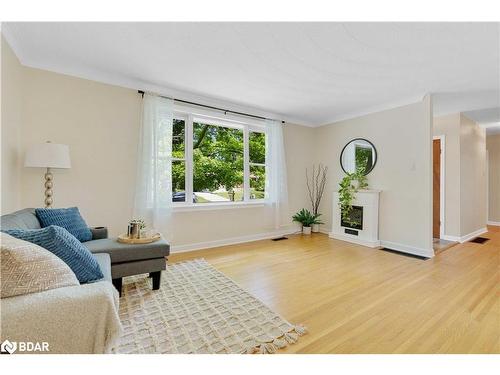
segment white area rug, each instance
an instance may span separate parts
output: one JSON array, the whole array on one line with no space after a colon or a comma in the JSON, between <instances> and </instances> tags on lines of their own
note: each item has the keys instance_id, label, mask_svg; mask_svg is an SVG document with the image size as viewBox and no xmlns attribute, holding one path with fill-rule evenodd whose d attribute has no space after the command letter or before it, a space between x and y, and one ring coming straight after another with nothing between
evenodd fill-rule
<instances>
[{"instance_id":1,"label":"white area rug","mask_svg":"<svg viewBox=\"0 0 500 375\"><path fill-rule=\"evenodd\" d=\"M149 278L143 276L125 277L120 305L120 316L124 331L115 352L122 353L274 353L279 349L297 341L305 331L304 327L292 325L202 259L168 265L162 276L161 290L152 291Z\"/></svg>"}]
</instances>

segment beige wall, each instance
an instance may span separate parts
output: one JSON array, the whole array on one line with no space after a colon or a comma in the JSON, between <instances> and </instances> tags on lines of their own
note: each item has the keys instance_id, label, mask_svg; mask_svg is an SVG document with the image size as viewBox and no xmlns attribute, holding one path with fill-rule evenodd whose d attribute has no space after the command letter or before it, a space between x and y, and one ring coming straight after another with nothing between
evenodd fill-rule
<instances>
[{"instance_id":1,"label":"beige wall","mask_svg":"<svg viewBox=\"0 0 500 375\"><path fill-rule=\"evenodd\" d=\"M445 139L445 147L444 151L445 157L445 196L444 209L445 207L444 233L446 236L461 237L460 222L460 130L460 113L445 116L435 117L433 121L433 132L434 136L439 136L443 135Z\"/></svg>"},{"instance_id":2,"label":"beige wall","mask_svg":"<svg viewBox=\"0 0 500 375\"><path fill-rule=\"evenodd\" d=\"M1 213L7 213L20 208L20 162L18 155L20 136L22 101L22 68L17 58L2 36L1 41L1 209Z\"/></svg>"},{"instance_id":3,"label":"beige wall","mask_svg":"<svg viewBox=\"0 0 500 375\"><path fill-rule=\"evenodd\" d=\"M133 201L139 117L140 113L140 97L135 91L36 69L24 68L25 84L24 120L22 129L21 156L30 145L50 140L55 143L69 144L72 166L70 170L54 170L54 207L78 206L90 225L107 225L113 235L123 231L131 215L131 205ZM22 168L21 173L21 207L40 207L43 203L43 171L37 168Z\"/></svg>"},{"instance_id":4,"label":"beige wall","mask_svg":"<svg viewBox=\"0 0 500 375\"><path fill-rule=\"evenodd\" d=\"M461 236L465 236L486 227L487 216L486 201L486 139L485 130L464 115L460 115L460 210Z\"/></svg>"},{"instance_id":5,"label":"beige wall","mask_svg":"<svg viewBox=\"0 0 500 375\"><path fill-rule=\"evenodd\" d=\"M500 225L500 134L498 135L491 135L486 137L486 144L489 160L488 167L489 165L489 176L488 180L489 186L489 190L488 221L497 223L497 225Z\"/></svg>"},{"instance_id":6,"label":"beige wall","mask_svg":"<svg viewBox=\"0 0 500 375\"><path fill-rule=\"evenodd\" d=\"M316 160L320 160L329 166L329 178L325 198L322 203L321 211L325 214L326 229L331 227L331 216L332 192L338 188L338 184L344 175L339 164L340 153L344 145L352 139L359 137L368 139L375 145L378 155L377 163L374 169L368 176L369 188L382 190L380 198L379 227L379 236L386 246L397 250L432 254L431 209L432 198L431 173L431 98L427 97L421 102L336 123L318 128L316 134Z\"/></svg>"},{"instance_id":7,"label":"beige wall","mask_svg":"<svg viewBox=\"0 0 500 375\"><path fill-rule=\"evenodd\" d=\"M108 225L112 236L122 232L131 216L133 197L141 99L136 91L31 68L19 67L22 77L16 77L14 84L22 88L23 117L18 155L23 155L26 148L32 144L49 140L70 145L72 169L54 171L54 200L57 207L78 206L90 225ZM380 237L386 244L403 251L420 252L431 251L431 130L431 100L427 97L422 102L314 129L287 123L284 131L290 204L290 214L303 207L309 207L305 182L305 168L320 161L329 166L329 179L321 209L325 222L323 230L329 231L331 224L331 196L342 176L339 164L339 153L346 142L355 137L365 137L376 145L379 155L376 168L369 176L370 187L381 190ZM174 212L174 244L178 249L215 244L222 240L247 239L273 231L272 213L265 206L219 210ZM20 191L19 204L14 208L43 205L43 170L23 168L18 164L4 161L1 168L20 174L20 189L10 191Z\"/></svg>"},{"instance_id":8,"label":"beige wall","mask_svg":"<svg viewBox=\"0 0 500 375\"><path fill-rule=\"evenodd\" d=\"M24 81L24 103L22 135L18 154L22 156L29 145L49 140L70 145L72 168L68 170L54 170L54 207L79 206L89 225L107 225L112 236L124 232L131 215L135 183L137 146L141 108L141 99L136 91L22 66ZM212 242L270 234L274 231L273 214L267 206L212 210L175 212L173 216L173 244L181 248L187 245L206 245ZM284 131L288 169L290 212L295 211L307 204L304 177L306 165L314 149L313 128L287 124ZM20 200L18 207L11 207L6 212L21 207L40 207L43 202L43 170L14 166L5 161L5 169L18 171L21 179Z\"/></svg>"}]
</instances>

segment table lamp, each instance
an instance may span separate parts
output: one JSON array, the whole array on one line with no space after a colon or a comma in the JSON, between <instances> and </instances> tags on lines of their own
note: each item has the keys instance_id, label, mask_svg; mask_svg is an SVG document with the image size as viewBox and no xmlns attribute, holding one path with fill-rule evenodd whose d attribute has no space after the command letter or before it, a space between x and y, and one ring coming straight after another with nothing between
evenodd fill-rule
<instances>
[{"instance_id":1,"label":"table lamp","mask_svg":"<svg viewBox=\"0 0 500 375\"><path fill-rule=\"evenodd\" d=\"M45 179L45 208L51 208L53 201L53 176L51 172L51 168L56 168L67 169L71 167L69 152L69 148L67 145L51 143L49 140L48 142L31 146L26 152L24 167L31 167L46 168Z\"/></svg>"}]
</instances>

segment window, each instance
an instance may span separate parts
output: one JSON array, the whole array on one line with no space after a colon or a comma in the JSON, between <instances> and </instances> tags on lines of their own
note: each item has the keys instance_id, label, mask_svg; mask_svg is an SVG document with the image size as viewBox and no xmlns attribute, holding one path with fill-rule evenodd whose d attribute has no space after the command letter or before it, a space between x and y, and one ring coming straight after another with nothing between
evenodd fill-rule
<instances>
[{"instance_id":1,"label":"window","mask_svg":"<svg viewBox=\"0 0 500 375\"><path fill-rule=\"evenodd\" d=\"M252 124L222 120L207 116L200 116L189 113L176 113L173 125L172 156L172 201L179 205L199 205L223 203L259 201L265 198L266 172L266 137L264 125L256 123Z\"/></svg>"},{"instance_id":2,"label":"window","mask_svg":"<svg viewBox=\"0 0 500 375\"><path fill-rule=\"evenodd\" d=\"M198 122L194 122L193 127L193 189L197 203L220 202L242 201L244 197L244 159L244 149L243 130Z\"/></svg>"},{"instance_id":3,"label":"window","mask_svg":"<svg viewBox=\"0 0 500 375\"><path fill-rule=\"evenodd\" d=\"M174 119L173 122L172 147L172 198L173 202L186 202L185 192L186 193L185 185L186 187L186 171L185 128L185 119Z\"/></svg>"},{"instance_id":4,"label":"window","mask_svg":"<svg viewBox=\"0 0 500 375\"><path fill-rule=\"evenodd\" d=\"M249 167L250 176L249 174L250 182L250 199L263 199L265 196L266 164L265 156L266 150L265 133L251 131L249 135Z\"/></svg>"}]
</instances>

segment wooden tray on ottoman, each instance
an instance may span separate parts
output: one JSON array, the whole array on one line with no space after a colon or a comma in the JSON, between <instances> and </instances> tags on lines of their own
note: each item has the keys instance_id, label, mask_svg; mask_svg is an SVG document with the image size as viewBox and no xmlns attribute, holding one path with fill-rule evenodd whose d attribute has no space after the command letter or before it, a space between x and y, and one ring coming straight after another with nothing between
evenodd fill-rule
<instances>
[{"instance_id":1,"label":"wooden tray on ottoman","mask_svg":"<svg viewBox=\"0 0 500 375\"><path fill-rule=\"evenodd\" d=\"M160 233L157 233L150 237L138 238L140 239L134 238L129 238L127 234L123 234L118 236L117 241L121 243L132 244L145 244L154 242L159 240L161 237Z\"/></svg>"}]
</instances>

